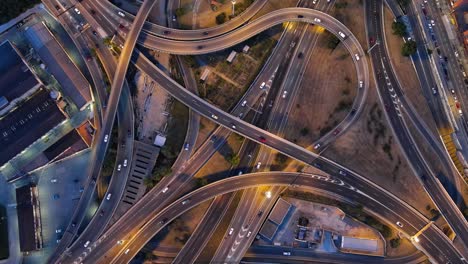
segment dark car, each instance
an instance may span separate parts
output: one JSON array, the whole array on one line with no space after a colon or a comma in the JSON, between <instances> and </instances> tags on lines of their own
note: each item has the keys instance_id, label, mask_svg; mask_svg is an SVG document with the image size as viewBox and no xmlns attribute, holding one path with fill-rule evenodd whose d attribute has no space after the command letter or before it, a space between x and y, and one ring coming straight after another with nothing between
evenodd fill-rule
<instances>
[{"instance_id":1,"label":"dark car","mask_svg":"<svg viewBox=\"0 0 468 264\"><path fill-rule=\"evenodd\" d=\"M266 143L266 138L262 136L260 136L259 139L261 143Z\"/></svg>"},{"instance_id":2,"label":"dark car","mask_svg":"<svg viewBox=\"0 0 468 264\"><path fill-rule=\"evenodd\" d=\"M304 18L304 16L302 15L298 15L298 18Z\"/></svg>"},{"instance_id":3,"label":"dark car","mask_svg":"<svg viewBox=\"0 0 468 264\"><path fill-rule=\"evenodd\" d=\"M350 113L352 115L354 115L356 113L356 109L352 109Z\"/></svg>"},{"instance_id":4,"label":"dark car","mask_svg":"<svg viewBox=\"0 0 468 264\"><path fill-rule=\"evenodd\" d=\"M198 48L196 49L200 50L204 47L201 45L200 45L196 47Z\"/></svg>"},{"instance_id":5,"label":"dark car","mask_svg":"<svg viewBox=\"0 0 468 264\"><path fill-rule=\"evenodd\" d=\"M97 36L97 32L93 30L92 33L93 35Z\"/></svg>"},{"instance_id":6,"label":"dark car","mask_svg":"<svg viewBox=\"0 0 468 264\"><path fill-rule=\"evenodd\" d=\"M209 33L205 31L204 33L203 31L203 35L205 35L205 36L209 34Z\"/></svg>"},{"instance_id":7,"label":"dark car","mask_svg":"<svg viewBox=\"0 0 468 264\"><path fill-rule=\"evenodd\" d=\"M298 53L298 57L299 59L303 58L303 53L301 52Z\"/></svg>"},{"instance_id":8,"label":"dark car","mask_svg":"<svg viewBox=\"0 0 468 264\"><path fill-rule=\"evenodd\" d=\"M126 27L121 24L120 23L118 27L120 28L118 29L124 29Z\"/></svg>"}]
</instances>

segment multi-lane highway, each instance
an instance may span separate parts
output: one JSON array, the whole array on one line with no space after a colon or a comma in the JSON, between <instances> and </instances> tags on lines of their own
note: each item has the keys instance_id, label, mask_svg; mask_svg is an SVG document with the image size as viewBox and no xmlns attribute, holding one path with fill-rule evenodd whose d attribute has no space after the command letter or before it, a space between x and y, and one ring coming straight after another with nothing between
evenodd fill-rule
<instances>
[{"instance_id":1,"label":"multi-lane highway","mask_svg":"<svg viewBox=\"0 0 468 264\"><path fill-rule=\"evenodd\" d=\"M389 61L389 56L386 49L385 39L383 31L383 4L382 0L375 0L366 5L366 26L368 38L372 37L384 43L378 46L370 53L376 78L379 96L383 104L387 106L386 114L399 143L404 151L413 169L431 198L456 234L459 235L462 241L468 241L468 225L465 219L442 185L429 165L423 158L407 126L402 114L402 108L398 98L403 94L398 82L392 70L392 66Z\"/></svg>"},{"instance_id":2,"label":"multi-lane highway","mask_svg":"<svg viewBox=\"0 0 468 264\"><path fill-rule=\"evenodd\" d=\"M131 240L124 240L122 244L117 244L117 237L111 246L122 252L119 258L112 260L102 249L106 240L111 240L108 236L95 244L87 257L83 259L84 263L127 263L152 236L163 228L173 219L197 205L218 195L246 188L260 186L271 186L275 185L312 190L318 188L338 195L365 205L365 210L376 212L396 228L409 236L413 235L430 221L418 212L398 198L386 192L381 193L378 197L373 197L374 190L360 188L358 182L348 184L337 177L330 177L311 174L278 172L268 172L242 175L222 180L201 188L182 197L156 214L154 218L143 226L138 233L132 234ZM439 263L462 263L460 254L453 246L452 242L437 228L430 227L419 235L419 246L430 252L433 259ZM394 223L398 221L403 223L403 228L399 227Z\"/></svg>"},{"instance_id":3,"label":"multi-lane highway","mask_svg":"<svg viewBox=\"0 0 468 264\"><path fill-rule=\"evenodd\" d=\"M287 21L299 21L320 24L343 40L341 41L350 51L357 68L358 80L364 80L364 86L367 90L369 80L367 66L362 48L349 30L336 20L321 12L298 8L276 11L262 17L255 21L221 36L207 39L187 42L165 39L142 34L138 40L144 44L159 50L176 54L202 54L227 48L274 25ZM230 115L205 102L172 80L157 68L141 54L136 52L133 59L138 67L147 73L179 100L196 111L218 123L250 139L275 149L291 157L312 165L314 161L329 166L328 172L335 174L346 182L351 180L356 184L363 184L365 191L374 190L372 197L378 199L389 194L384 190L357 174L350 171L343 167L312 152L308 151L274 135L243 121L236 116ZM119 220L109 231L89 248L89 254L80 256L77 261L95 261L100 256L112 258L120 256L128 260L132 255L136 254L136 250L128 252L114 248L117 240L127 233L131 239L142 240L135 242L136 248L142 248L140 242L148 239L155 231L144 232L142 236L133 237L134 232L140 233L145 230L139 228L141 224L157 221L157 217L149 216L151 206L158 206L144 203L135 205L132 212L137 212L130 221L123 223ZM148 13L151 9L152 3L145 1L129 31L126 35L126 41L122 51L114 80L108 111L104 119L103 131L111 131L105 127L108 123L112 123L115 116L115 107L121 92L126 70L138 36ZM449 259L455 263L461 257L457 251L450 257L443 253L433 256L434 252L439 253L438 249L431 246L425 238L420 241L430 252L433 257L442 261ZM427 232L434 231L434 237L441 240L438 228L431 227ZM457 223L461 229L455 230L457 233L466 229L466 221ZM454 253L453 245L448 243L446 252ZM99 134L98 139L102 140L105 132ZM71 257L76 256L76 252L69 252ZM413 224L413 220L406 220L405 224L409 223ZM154 200L158 197L151 197L146 200ZM168 207L161 212L165 212L173 207ZM110 250L114 252L110 255L105 254ZM427 187L437 188L437 181L435 185ZM110 114L113 120L108 121ZM265 176L266 184L270 184ZM343 122L348 125L352 122ZM146 224L144 228L152 225ZM359 99L355 102L363 102ZM331 136L328 140L334 140ZM186 203L192 204L191 200ZM120 224L121 229L117 229ZM442 204L446 206L451 204ZM113 107L113 111L109 110Z\"/></svg>"}]
</instances>

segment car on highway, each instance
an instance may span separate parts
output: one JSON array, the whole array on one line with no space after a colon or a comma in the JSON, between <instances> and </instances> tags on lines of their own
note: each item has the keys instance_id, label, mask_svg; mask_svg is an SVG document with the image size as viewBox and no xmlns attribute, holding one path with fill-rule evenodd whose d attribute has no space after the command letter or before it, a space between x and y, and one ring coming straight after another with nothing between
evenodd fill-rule
<instances>
[{"instance_id":1,"label":"car on highway","mask_svg":"<svg viewBox=\"0 0 468 264\"><path fill-rule=\"evenodd\" d=\"M403 224L401 222L397 221L396 224L398 226L401 228L403 227Z\"/></svg>"},{"instance_id":2,"label":"car on highway","mask_svg":"<svg viewBox=\"0 0 468 264\"><path fill-rule=\"evenodd\" d=\"M121 171L121 169L122 165L120 164L118 164L117 169L117 171Z\"/></svg>"},{"instance_id":3,"label":"car on highway","mask_svg":"<svg viewBox=\"0 0 468 264\"><path fill-rule=\"evenodd\" d=\"M121 240L117 241L118 246L119 245L122 245L124 242L124 240Z\"/></svg>"},{"instance_id":4,"label":"car on highway","mask_svg":"<svg viewBox=\"0 0 468 264\"><path fill-rule=\"evenodd\" d=\"M322 21L318 18L314 18L314 22L319 23Z\"/></svg>"},{"instance_id":5,"label":"car on highway","mask_svg":"<svg viewBox=\"0 0 468 264\"><path fill-rule=\"evenodd\" d=\"M232 123L231 122L231 127L234 129L236 129L236 125Z\"/></svg>"},{"instance_id":6,"label":"car on highway","mask_svg":"<svg viewBox=\"0 0 468 264\"><path fill-rule=\"evenodd\" d=\"M175 22L176 22L176 16L174 14L172 17L172 21Z\"/></svg>"},{"instance_id":7,"label":"car on highway","mask_svg":"<svg viewBox=\"0 0 468 264\"><path fill-rule=\"evenodd\" d=\"M107 143L108 141L108 135L106 134L104 138L104 142Z\"/></svg>"},{"instance_id":8,"label":"car on highway","mask_svg":"<svg viewBox=\"0 0 468 264\"><path fill-rule=\"evenodd\" d=\"M340 31L338 32L339 36L341 36L343 39L346 38L346 35L342 32Z\"/></svg>"},{"instance_id":9,"label":"car on highway","mask_svg":"<svg viewBox=\"0 0 468 264\"><path fill-rule=\"evenodd\" d=\"M108 195L107 193L106 200L110 200L111 196L111 193L109 193Z\"/></svg>"},{"instance_id":10,"label":"car on highway","mask_svg":"<svg viewBox=\"0 0 468 264\"><path fill-rule=\"evenodd\" d=\"M266 143L266 138L262 136L261 137L260 135L259 140L261 143Z\"/></svg>"},{"instance_id":11,"label":"car on highway","mask_svg":"<svg viewBox=\"0 0 468 264\"><path fill-rule=\"evenodd\" d=\"M247 238L250 237L250 236L252 232L250 231L249 231L246 236Z\"/></svg>"},{"instance_id":12,"label":"car on highway","mask_svg":"<svg viewBox=\"0 0 468 264\"><path fill-rule=\"evenodd\" d=\"M54 194L53 197L54 200L58 200L60 197L60 195L58 194Z\"/></svg>"},{"instance_id":13,"label":"car on highway","mask_svg":"<svg viewBox=\"0 0 468 264\"><path fill-rule=\"evenodd\" d=\"M318 0L314 0L311 2L315 5L316 4Z\"/></svg>"},{"instance_id":14,"label":"car on highway","mask_svg":"<svg viewBox=\"0 0 468 264\"><path fill-rule=\"evenodd\" d=\"M212 113L211 117L216 120L218 119L218 116L217 116L213 114Z\"/></svg>"},{"instance_id":15,"label":"car on highway","mask_svg":"<svg viewBox=\"0 0 468 264\"><path fill-rule=\"evenodd\" d=\"M104 214L104 210L101 209L99 213L100 216L103 216Z\"/></svg>"},{"instance_id":16,"label":"car on highway","mask_svg":"<svg viewBox=\"0 0 468 264\"><path fill-rule=\"evenodd\" d=\"M360 56L357 54L355 54L355 57L358 62L360 60Z\"/></svg>"},{"instance_id":17,"label":"car on highway","mask_svg":"<svg viewBox=\"0 0 468 264\"><path fill-rule=\"evenodd\" d=\"M185 143L184 146L184 150L188 151L190 147L190 144L189 143Z\"/></svg>"},{"instance_id":18,"label":"car on highway","mask_svg":"<svg viewBox=\"0 0 468 264\"><path fill-rule=\"evenodd\" d=\"M244 100L241 104L242 107L245 107L247 103L247 100Z\"/></svg>"},{"instance_id":19,"label":"car on highway","mask_svg":"<svg viewBox=\"0 0 468 264\"><path fill-rule=\"evenodd\" d=\"M129 248L125 250L124 254L128 254L130 250Z\"/></svg>"},{"instance_id":20,"label":"car on highway","mask_svg":"<svg viewBox=\"0 0 468 264\"><path fill-rule=\"evenodd\" d=\"M333 133L333 135L337 135L340 131L340 129L336 129Z\"/></svg>"},{"instance_id":21,"label":"car on highway","mask_svg":"<svg viewBox=\"0 0 468 264\"><path fill-rule=\"evenodd\" d=\"M230 230L228 234L229 236L233 234L234 228L230 228Z\"/></svg>"},{"instance_id":22,"label":"car on highway","mask_svg":"<svg viewBox=\"0 0 468 264\"><path fill-rule=\"evenodd\" d=\"M165 224L168 220L168 218L164 218L158 223L163 224Z\"/></svg>"},{"instance_id":23,"label":"car on highway","mask_svg":"<svg viewBox=\"0 0 468 264\"><path fill-rule=\"evenodd\" d=\"M260 169L262 163L260 162L258 162L256 166L256 169Z\"/></svg>"},{"instance_id":24,"label":"car on highway","mask_svg":"<svg viewBox=\"0 0 468 264\"><path fill-rule=\"evenodd\" d=\"M57 229L56 228L55 233L61 233L63 231L61 229Z\"/></svg>"},{"instance_id":25,"label":"car on highway","mask_svg":"<svg viewBox=\"0 0 468 264\"><path fill-rule=\"evenodd\" d=\"M74 10L77 14L81 14L78 8L74 8Z\"/></svg>"},{"instance_id":26,"label":"car on highway","mask_svg":"<svg viewBox=\"0 0 468 264\"><path fill-rule=\"evenodd\" d=\"M93 30L92 33L94 36L97 36L97 32Z\"/></svg>"},{"instance_id":27,"label":"car on highway","mask_svg":"<svg viewBox=\"0 0 468 264\"><path fill-rule=\"evenodd\" d=\"M303 52L299 52L297 57L299 58L297 59L302 59L303 57Z\"/></svg>"},{"instance_id":28,"label":"car on highway","mask_svg":"<svg viewBox=\"0 0 468 264\"><path fill-rule=\"evenodd\" d=\"M357 110L356 109L352 109L350 113L352 115L354 115L355 114Z\"/></svg>"},{"instance_id":29,"label":"car on highway","mask_svg":"<svg viewBox=\"0 0 468 264\"><path fill-rule=\"evenodd\" d=\"M123 166L126 167L127 167L128 163L127 159L125 159L123 163Z\"/></svg>"},{"instance_id":30,"label":"car on highway","mask_svg":"<svg viewBox=\"0 0 468 264\"><path fill-rule=\"evenodd\" d=\"M363 88L363 81L361 81L363 80L359 81L359 88Z\"/></svg>"},{"instance_id":31,"label":"car on highway","mask_svg":"<svg viewBox=\"0 0 468 264\"><path fill-rule=\"evenodd\" d=\"M90 243L89 239L87 242L85 242L84 246L85 248L88 247L88 246Z\"/></svg>"},{"instance_id":32,"label":"car on highway","mask_svg":"<svg viewBox=\"0 0 468 264\"><path fill-rule=\"evenodd\" d=\"M285 256L290 256L291 254L292 253L288 251L284 251L283 254Z\"/></svg>"},{"instance_id":33,"label":"car on highway","mask_svg":"<svg viewBox=\"0 0 468 264\"><path fill-rule=\"evenodd\" d=\"M119 29L124 29L126 27L124 25L120 24L118 25Z\"/></svg>"},{"instance_id":34,"label":"car on highway","mask_svg":"<svg viewBox=\"0 0 468 264\"><path fill-rule=\"evenodd\" d=\"M122 17L125 17L125 14L123 12L119 11L118 10L118 15Z\"/></svg>"},{"instance_id":35,"label":"car on highway","mask_svg":"<svg viewBox=\"0 0 468 264\"><path fill-rule=\"evenodd\" d=\"M56 183L57 181L57 179L53 178L51 179L51 183Z\"/></svg>"},{"instance_id":36,"label":"car on highway","mask_svg":"<svg viewBox=\"0 0 468 264\"><path fill-rule=\"evenodd\" d=\"M434 87L432 87L432 91L433 95L437 95L437 89Z\"/></svg>"},{"instance_id":37,"label":"car on highway","mask_svg":"<svg viewBox=\"0 0 468 264\"><path fill-rule=\"evenodd\" d=\"M285 90L282 95L282 98L286 98L288 91Z\"/></svg>"},{"instance_id":38,"label":"car on highway","mask_svg":"<svg viewBox=\"0 0 468 264\"><path fill-rule=\"evenodd\" d=\"M182 201L182 205L184 205L190 202L190 199L185 199L187 200Z\"/></svg>"},{"instance_id":39,"label":"car on highway","mask_svg":"<svg viewBox=\"0 0 468 264\"><path fill-rule=\"evenodd\" d=\"M314 163L313 166L319 169L323 168L322 167L319 163Z\"/></svg>"},{"instance_id":40,"label":"car on highway","mask_svg":"<svg viewBox=\"0 0 468 264\"><path fill-rule=\"evenodd\" d=\"M346 176L347 174L347 172L343 170L339 170L339 174L343 176Z\"/></svg>"},{"instance_id":41,"label":"car on highway","mask_svg":"<svg viewBox=\"0 0 468 264\"><path fill-rule=\"evenodd\" d=\"M266 83L264 82L262 82L261 86L260 84L260 89L263 89L265 87Z\"/></svg>"},{"instance_id":42,"label":"car on highway","mask_svg":"<svg viewBox=\"0 0 468 264\"><path fill-rule=\"evenodd\" d=\"M455 94L455 90L453 89L451 89L451 93L454 94Z\"/></svg>"},{"instance_id":43,"label":"car on highway","mask_svg":"<svg viewBox=\"0 0 468 264\"><path fill-rule=\"evenodd\" d=\"M166 193L168 191L169 187L170 186L166 186L162 191L162 193Z\"/></svg>"},{"instance_id":44,"label":"car on highway","mask_svg":"<svg viewBox=\"0 0 468 264\"><path fill-rule=\"evenodd\" d=\"M322 144L318 143L314 145L314 150L316 150L320 148L322 146L320 145Z\"/></svg>"}]
</instances>

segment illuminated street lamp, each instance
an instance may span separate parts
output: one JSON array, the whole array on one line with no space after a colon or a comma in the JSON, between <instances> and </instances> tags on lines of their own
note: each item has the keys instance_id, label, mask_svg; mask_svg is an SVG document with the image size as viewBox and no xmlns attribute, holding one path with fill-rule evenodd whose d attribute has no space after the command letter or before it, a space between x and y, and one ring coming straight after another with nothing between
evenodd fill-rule
<instances>
[{"instance_id":1,"label":"illuminated street lamp","mask_svg":"<svg viewBox=\"0 0 468 264\"><path fill-rule=\"evenodd\" d=\"M232 16L236 15L235 14L235 8L236 0L231 0L232 6Z\"/></svg>"},{"instance_id":2,"label":"illuminated street lamp","mask_svg":"<svg viewBox=\"0 0 468 264\"><path fill-rule=\"evenodd\" d=\"M265 191L266 198L269 199L272 197L271 191L267 191L266 193Z\"/></svg>"}]
</instances>

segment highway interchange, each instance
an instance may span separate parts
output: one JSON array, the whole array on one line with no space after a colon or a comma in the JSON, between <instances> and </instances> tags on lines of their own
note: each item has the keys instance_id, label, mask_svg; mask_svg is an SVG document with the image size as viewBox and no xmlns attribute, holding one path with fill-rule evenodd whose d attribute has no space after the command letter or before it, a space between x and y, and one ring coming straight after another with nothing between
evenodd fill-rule
<instances>
[{"instance_id":1,"label":"highway interchange","mask_svg":"<svg viewBox=\"0 0 468 264\"><path fill-rule=\"evenodd\" d=\"M241 99L230 115L203 100L174 81L159 69L134 47L137 42L147 47L174 54L204 54L224 49L243 41L274 25L289 21L297 21L318 24L337 36L348 50L354 60L358 79L363 81L362 87L357 87L358 92L352 108L359 112L365 100L369 86L369 71L364 51L352 33L338 21L325 13L308 8L288 8L272 12L242 26L267 1L257 1L243 14L244 18L210 29L181 31L144 23L154 2L146 0L127 32L120 58L115 68L115 62L105 63L114 66L107 72L115 72L110 95L100 131L97 136L95 151L100 154L97 164L91 166L97 173L91 173L88 185L80 202L85 211L94 190L95 177L99 173L107 145L98 142L104 142L104 137L110 133L117 110L119 98L129 98L124 89L125 73L131 60L141 70L150 76L173 96L193 110L223 126L217 129L215 133L221 136L213 143L206 141L186 162L186 167L174 173L181 176L170 180L164 179L124 216L111 227L98 239L101 232L94 233L90 238L93 243L83 255L82 244L85 240L80 236L61 258L60 263L67 259L87 263L109 263L112 258L115 263L127 263L151 237L165 225L160 224L163 218L173 219L198 203L222 194L249 187L261 185L280 185L287 186L293 184L311 188L326 188L325 183L333 185L335 191L338 183L338 189L349 184L360 190L350 195L352 200L369 199L362 203L372 211L377 212L393 225L397 220L405 224L405 233L411 236L424 226L428 221L403 202L367 179L336 163L283 139L274 133L268 132L244 121L238 117L242 110ZM294 174L287 177L280 173L276 177L262 178L256 174L244 175L216 182L210 185L210 190L202 193L198 190L189 194L184 198L179 198L181 191L172 193L169 197L161 197L164 186L183 186L222 144L231 131L240 134L254 142L262 144L309 165L320 163L323 171L337 178L329 181L316 176L301 174ZM423 181L428 191L437 190L442 193L436 201L444 216L449 215L454 220L447 220L457 234L463 238L467 233L466 222L444 190L421 159L416 146L407 156L417 158L412 163L419 175L429 175ZM453 245L437 228L432 226L422 234L420 244L431 257L441 262L461 263L461 258L467 254L456 250ZM101 27L115 28L119 22L115 20L115 7L104 6L111 4L106 1L84 1L83 6L89 4L96 11L111 12L114 16L108 16L105 23L101 23ZM320 139L319 144L324 147L332 142L352 124L359 114L349 114L338 126L340 132L335 135L331 132ZM395 132L406 133L406 126L396 113L396 107L387 114ZM262 97L257 88L252 90L253 85L245 95L252 104ZM372 57L374 67L384 66L380 74L387 70L391 79L391 65L379 63L379 58ZM274 63L269 63L265 72L266 76L273 76L277 69ZM93 223L99 217L95 217L88 227L97 226L102 230L105 225ZM117 246L116 242L123 239L128 242L123 249ZM76 235L75 220L68 229L72 235ZM181 206L181 202L189 197L191 202L185 206ZM410 136L403 134L398 140L411 140ZM74 236L70 236L67 243L65 238L63 243L67 248ZM81 210L76 210L73 219L83 214ZM122 182L110 185L123 189ZM310 179L323 179L310 185ZM107 218L114 210L106 208ZM385 207L393 202L397 205L393 208ZM119 130L125 131L124 138L128 127L121 128L119 123ZM437 241L437 247L427 236ZM131 253L123 254L124 250L129 248ZM339 32L345 33L346 38L341 37ZM59 247L58 254L63 251L64 247ZM385 80L378 87L385 87ZM130 148L125 150L127 154L132 152ZM381 63L386 61L380 57ZM156 216L151 212L159 212ZM395 88L397 82L393 81Z\"/></svg>"}]
</instances>

